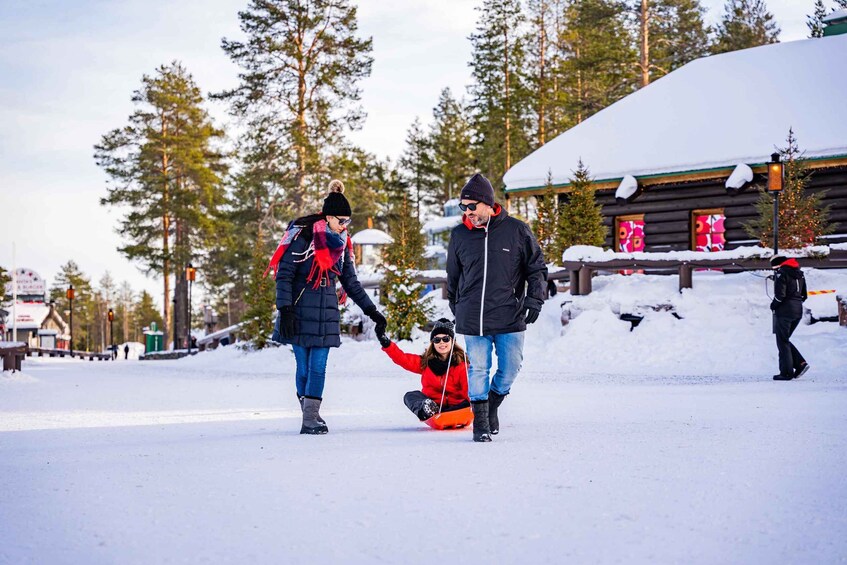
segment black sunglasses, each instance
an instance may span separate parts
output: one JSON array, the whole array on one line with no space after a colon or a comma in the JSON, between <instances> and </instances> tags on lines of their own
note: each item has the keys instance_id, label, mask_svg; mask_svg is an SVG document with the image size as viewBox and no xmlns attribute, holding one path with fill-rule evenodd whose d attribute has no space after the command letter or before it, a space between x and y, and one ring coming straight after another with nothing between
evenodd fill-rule
<instances>
[{"instance_id":1,"label":"black sunglasses","mask_svg":"<svg viewBox=\"0 0 847 565\"><path fill-rule=\"evenodd\" d=\"M343 219L336 216L334 216L341 226L345 226L349 225L352 221L352 217L345 218Z\"/></svg>"},{"instance_id":2,"label":"black sunglasses","mask_svg":"<svg viewBox=\"0 0 847 565\"><path fill-rule=\"evenodd\" d=\"M431 339L432 344L445 343L449 343L452 339L448 336L440 337L437 336Z\"/></svg>"},{"instance_id":3,"label":"black sunglasses","mask_svg":"<svg viewBox=\"0 0 847 565\"><path fill-rule=\"evenodd\" d=\"M475 202L470 204L465 204L461 203L458 205L460 209L460 210L464 211L468 210L472 211L476 211L477 207L480 203L479 202Z\"/></svg>"}]
</instances>

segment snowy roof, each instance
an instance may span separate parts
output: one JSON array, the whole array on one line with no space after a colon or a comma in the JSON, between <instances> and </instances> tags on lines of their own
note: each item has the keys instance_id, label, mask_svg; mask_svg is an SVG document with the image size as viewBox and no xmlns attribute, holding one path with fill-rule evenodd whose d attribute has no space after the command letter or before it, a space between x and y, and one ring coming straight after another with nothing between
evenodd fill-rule
<instances>
[{"instance_id":1,"label":"snowy roof","mask_svg":"<svg viewBox=\"0 0 847 565\"><path fill-rule=\"evenodd\" d=\"M383 231L378 229L371 228L356 232L352 237L353 243L360 245L384 245L394 242L393 238Z\"/></svg>"},{"instance_id":2,"label":"snowy roof","mask_svg":"<svg viewBox=\"0 0 847 565\"><path fill-rule=\"evenodd\" d=\"M429 233L437 233L452 229L462 221L462 214L453 216L437 217L426 222L423 226L423 231Z\"/></svg>"},{"instance_id":3,"label":"snowy roof","mask_svg":"<svg viewBox=\"0 0 847 565\"><path fill-rule=\"evenodd\" d=\"M847 8L846 8L835 11L822 19L822 23L828 23L837 21L847 19Z\"/></svg>"},{"instance_id":4,"label":"snowy roof","mask_svg":"<svg viewBox=\"0 0 847 565\"><path fill-rule=\"evenodd\" d=\"M847 155L847 104L839 103L847 89L847 34L769 45L702 58L689 63L599 112L555 138L513 166L503 178L508 190L544 187L549 170L556 185L568 184L581 158L597 181L617 180L628 174L638 176L687 172L730 167L738 163L764 164L776 147L784 146L789 128L793 127L801 149L809 158Z\"/></svg>"},{"instance_id":5,"label":"snowy roof","mask_svg":"<svg viewBox=\"0 0 847 565\"><path fill-rule=\"evenodd\" d=\"M200 345L213 342L215 339L219 339L227 336L240 329L243 323L239 323L233 325L211 333L205 335L201 337L197 340L198 345Z\"/></svg>"}]
</instances>

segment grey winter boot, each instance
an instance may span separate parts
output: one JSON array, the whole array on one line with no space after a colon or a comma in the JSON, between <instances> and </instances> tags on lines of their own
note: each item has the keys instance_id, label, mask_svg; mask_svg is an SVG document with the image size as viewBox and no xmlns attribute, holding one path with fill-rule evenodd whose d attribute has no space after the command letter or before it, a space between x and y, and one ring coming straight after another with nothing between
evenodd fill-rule
<instances>
[{"instance_id":1,"label":"grey winter boot","mask_svg":"<svg viewBox=\"0 0 847 565\"><path fill-rule=\"evenodd\" d=\"M304 400L305 397L301 396L299 394L297 395L301 409L301 414L303 410ZM325 425L326 423L318 413L317 420L318 422Z\"/></svg>"},{"instance_id":2,"label":"grey winter boot","mask_svg":"<svg viewBox=\"0 0 847 565\"><path fill-rule=\"evenodd\" d=\"M300 434L307 434L317 435L329 433L326 424L318 421L319 408L322 401L321 398L303 397L303 420Z\"/></svg>"},{"instance_id":3,"label":"grey winter boot","mask_svg":"<svg viewBox=\"0 0 847 565\"><path fill-rule=\"evenodd\" d=\"M493 436L499 433L499 425L498 408L502 403L506 396L507 395L501 395L493 391L490 391L488 400L489 406L489 422L490 432Z\"/></svg>"},{"instance_id":4,"label":"grey winter boot","mask_svg":"<svg viewBox=\"0 0 847 565\"><path fill-rule=\"evenodd\" d=\"M470 402L474 416L473 427L473 441L478 442L492 442L490 430L489 417L489 404L488 400Z\"/></svg>"}]
</instances>

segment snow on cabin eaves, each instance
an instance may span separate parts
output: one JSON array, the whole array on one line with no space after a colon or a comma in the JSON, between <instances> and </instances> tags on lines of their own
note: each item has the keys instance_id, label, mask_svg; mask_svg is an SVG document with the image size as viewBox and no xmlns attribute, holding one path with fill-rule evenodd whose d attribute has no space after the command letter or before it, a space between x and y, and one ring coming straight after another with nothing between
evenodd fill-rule
<instances>
[{"instance_id":1,"label":"snow on cabin eaves","mask_svg":"<svg viewBox=\"0 0 847 565\"><path fill-rule=\"evenodd\" d=\"M706 57L693 61L602 110L549 142L513 166L504 177L507 191L545 187L548 171L552 172L554 185L568 184L581 159L597 181L619 180L627 174L635 176L674 174L732 167L737 163L760 164L767 162L776 148L784 146L789 128L793 128L807 159L847 156L847 105L842 103L847 87L847 34L769 45Z\"/></svg>"}]
</instances>

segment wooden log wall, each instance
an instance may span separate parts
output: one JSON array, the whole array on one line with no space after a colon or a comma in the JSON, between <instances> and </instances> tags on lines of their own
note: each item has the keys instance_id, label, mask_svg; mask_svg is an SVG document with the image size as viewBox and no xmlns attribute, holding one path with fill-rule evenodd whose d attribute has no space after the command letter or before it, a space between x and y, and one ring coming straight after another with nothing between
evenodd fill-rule
<instances>
[{"instance_id":1,"label":"wooden log wall","mask_svg":"<svg viewBox=\"0 0 847 565\"><path fill-rule=\"evenodd\" d=\"M669 184L647 187L633 202L621 205L616 202L614 189L597 191L596 197L602 208L605 223L609 228L606 244L611 249L614 245L615 217L644 214L645 228L645 251L660 252L674 250L689 250L691 246L691 214L692 210L723 208L726 218L725 222L727 249L751 244L751 238L744 230L744 224L754 219L757 215L755 205L761 194L752 186L735 195L728 194L725 188L725 178L677 184ZM825 169L817 169L813 171L808 190L814 192L825 192L823 203L830 206L830 219L835 227L835 232L825 240L829 243L847 242L847 166ZM758 174L753 183L764 184L765 179Z\"/></svg>"}]
</instances>

